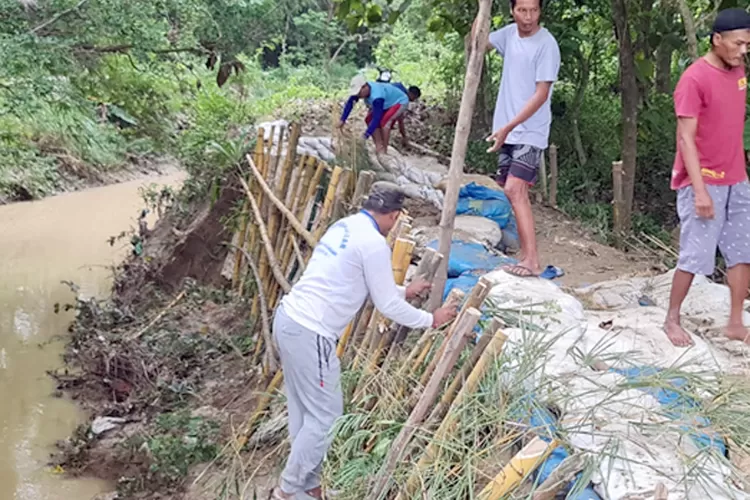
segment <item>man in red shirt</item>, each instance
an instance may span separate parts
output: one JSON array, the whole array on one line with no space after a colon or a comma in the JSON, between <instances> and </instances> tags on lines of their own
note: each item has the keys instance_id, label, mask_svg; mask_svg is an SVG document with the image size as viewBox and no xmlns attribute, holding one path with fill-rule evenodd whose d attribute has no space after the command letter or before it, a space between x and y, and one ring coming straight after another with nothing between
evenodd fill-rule
<instances>
[{"instance_id":1,"label":"man in red shirt","mask_svg":"<svg viewBox=\"0 0 750 500\"><path fill-rule=\"evenodd\" d=\"M745 166L743 140L747 83L744 60L750 41L750 15L742 9L728 9L718 13L712 31L710 52L692 64L681 77L674 94L675 110L677 117L677 149L672 176L671 187L677 191L677 208L681 223L680 254L671 289L669 309L665 324L665 332L675 346L688 346L694 342L680 324L680 310L695 274L710 275L714 271L716 248L720 249L726 262L731 299L730 319L725 332L730 339L746 341L748 333L743 324L743 305L750 282L750 187Z\"/></svg>"}]
</instances>

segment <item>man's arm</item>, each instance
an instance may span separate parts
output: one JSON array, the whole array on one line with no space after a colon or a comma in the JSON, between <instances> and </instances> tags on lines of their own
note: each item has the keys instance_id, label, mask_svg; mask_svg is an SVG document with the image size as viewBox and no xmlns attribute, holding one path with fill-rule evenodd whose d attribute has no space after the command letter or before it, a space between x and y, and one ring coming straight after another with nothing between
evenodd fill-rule
<instances>
[{"instance_id":1,"label":"man's arm","mask_svg":"<svg viewBox=\"0 0 750 500\"><path fill-rule=\"evenodd\" d=\"M495 152L499 150L505 142L509 134L519 125L523 123L536 113L547 100L553 82L537 82L534 94L526 103L519 113L506 125L492 134L486 141L495 143L488 149L488 152Z\"/></svg>"},{"instance_id":2,"label":"man's arm","mask_svg":"<svg viewBox=\"0 0 750 500\"><path fill-rule=\"evenodd\" d=\"M485 40L478 40L478 47L480 51L488 52L495 49L499 52L501 56L504 55L505 49L505 43L507 32L510 26L506 26L498 30L490 32L488 36ZM476 38L478 30L477 18L475 19L472 25L471 34L470 32L471 39Z\"/></svg>"},{"instance_id":3,"label":"man's arm","mask_svg":"<svg viewBox=\"0 0 750 500\"><path fill-rule=\"evenodd\" d=\"M362 260L364 269L364 274L369 293L374 305L384 316L398 324L411 328L427 328L433 325L433 318L431 314L411 306L405 299L405 293L399 291L393 277L388 247L384 243L376 248L368 251Z\"/></svg>"},{"instance_id":4,"label":"man's arm","mask_svg":"<svg viewBox=\"0 0 750 500\"><path fill-rule=\"evenodd\" d=\"M353 109L354 104L358 101L358 96L350 96L345 106L340 120L341 124L345 123L350 115Z\"/></svg>"},{"instance_id":5,"label":"man's arm","mask_svg":"<svg viewBox=\"0 0 750 500\"><path fill-rule=\"evenodd\" d=\"M691 181L695 196L695 204L696 212L699 217L712 219L714 216L714 212L713 203L707 190L701 172L699 153L695 139L697 130L698 119L694 117L688 117L678 116L677 130L678 150L681 156L686 170Z\"/></svg>"},{"instance_id":6,"label":"man's arm","mask_svg":"<svg viewBox=\"0 0 750 500\"><path fill-rule=\"evenodd\" d=\"M374 101L372 107L372 118L367 130L364 135L365 138L369 138L374 133L376 129L380 127L380 123L385 112L384 105L384 99L380 98L375 100Z\"/></svg>"},{"instance_id":7,"label":"man's arm","mask_svg":"<svg viewBox=\"0 0 750 500\"><path fill-rule=\"evenodd\" d=\"M689 177L695 194L695 209L698 216L704 218L713 218L714 214L713 203L707 190L701 172L699 151L695 140L697 131L698 121L703 103L703 94L699 82L690 75L686 73L679 81L674 93L675 111L677 118L677 148Z\"/></svg>"}]
</instances>

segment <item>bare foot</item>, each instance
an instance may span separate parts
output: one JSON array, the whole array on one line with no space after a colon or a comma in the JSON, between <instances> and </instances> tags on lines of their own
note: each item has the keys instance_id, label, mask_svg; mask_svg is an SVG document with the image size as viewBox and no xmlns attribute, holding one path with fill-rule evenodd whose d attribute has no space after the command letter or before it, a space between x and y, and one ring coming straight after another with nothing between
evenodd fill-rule
<instances>
[{"instance_id":1,"label":"bare foot","mask_svg":"<svg viewBox=\"0 0 750 500\"><path fill-rule=\"evenodd\" d=\"M693 341L689 333L681 326L679 322L668 318L665 322L664 327L664 331L671 342L678 347L687 347L693 345Z\"/></svg>"},{"instance_id":2,"label":"bare foot","mask_svg":"<svg viewBox=\"0 0 750 500\"><path fill-rule=\"evenodd\" d=\"M724 329L726 337L732 340L736 340L744 342L750 345L750 341L748 330L742 325L729 325Z\"/></svg>"},{"instance_id":3,"label":"bare foot","mask_svg":"<svg viewBox=\"0 0 750 500\"><path fill-rule=\"evenodd\" d=\"M322 498L322 491L321 487L317 487L313 489L306 491L307 495L316 499L321 500Z\"/></svg>"},{"instance_id":4,"label":"bare foot","mask_svg":"<svg viewBox=\"0 0 750 500\"><path fill-rule=\"evenodd\" d=\"M512 265L504 266L502 269L511 274L515 276L522 277L535 277L541 274L542 270L538 262L533 262L524 260L520 260L516 265Z\"/></svg>"}]
</instances>

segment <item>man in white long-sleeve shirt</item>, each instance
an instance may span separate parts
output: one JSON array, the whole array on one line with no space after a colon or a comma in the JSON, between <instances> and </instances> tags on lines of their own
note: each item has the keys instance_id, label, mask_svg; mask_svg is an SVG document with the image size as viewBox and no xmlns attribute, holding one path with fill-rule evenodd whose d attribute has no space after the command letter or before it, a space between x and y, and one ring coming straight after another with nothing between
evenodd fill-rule
<instances>
[{"instance_id":1,"label":"man in white long-sleeve shirt","mask_svg":"<svg viewBox=\"0 0 750 500\"><path fill-rule=\"evenodd\" d=\"M335 421L343 412L343 399L340 384L340 364L335 352L338 339L348 324L354 318L368 296L383 315L396 323L413 328L437 327L451 320L457 312L452 308L441 308L431 314L411 306L406 300L429 290L431 284L419 281L405 288L397 286L392 275L391 252L384 238L394 225L403 206L404 196L399 190L375 186L364 203L362 211L339 221L329 228L317 245L302 277L282 300L274 319L273 332L282 362L288 407L291 453L281 477L280 486L273 491L272 499L321 498L320 475L323 460L330 443L330 434Z\"/></svg>"}]
</instances>

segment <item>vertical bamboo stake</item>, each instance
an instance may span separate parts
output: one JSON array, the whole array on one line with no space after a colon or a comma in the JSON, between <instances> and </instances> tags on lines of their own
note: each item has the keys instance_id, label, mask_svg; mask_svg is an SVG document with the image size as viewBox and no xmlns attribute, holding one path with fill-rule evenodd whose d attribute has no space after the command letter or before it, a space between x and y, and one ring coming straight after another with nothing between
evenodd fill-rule
<instances>
[{"instance_id":1,"label":"vertical bamboo stake","mask_svg":"<svg viewBox=\"0 0 750 500\"><path fill-rule=\"evenodd\" d=\"M245 201L243 204L241 225L237 245L244 248L248 232L249 216L249 202ZM238 291L242 292L242 286L238 280L239 278L242 265L243 256L242 252L235 251L235 263L232 281L233 285L238 286ZM259 128L256 143L255 152L256 160L263 156L263 142L264 130ZM250 226L250 233L251 237L254 233L253 228L255 226Z\"/></svg>"},{"instance_id":2,"label":"vertical bamboo stake","mask_svg":"<svg viewBox=\"0 0 750 500\"><path fill-rule=\"evenodd\" d=\"M319 241L327 228L328 222L332 211L338 184L342 174L343 170L337 166L333 170L326 194L318 223L318 226L314 232L315 239Z\"/></svg>"},{"instance_id":3,"label":"vertical bamboo stake","mask_svg":"<svg viewBox=\"0 0 750 500\"><path fill-rule=\"evenodd\" d=\"M319 189L323 174L326 170L327 166L323 161L317 160L317 167L300 208L303 210L301 218L301 222L307 226L309 226L312 215L312 210L315 204L316 195L318 190Z\"/></svg>"},{"instance_id":4,"label":"vertical bamboo stake","mask_svg":"<svg viewBox=\"0 0 750 500\"><path fill-rule=\"evenodd\" d=\"M454 324L447 340L448 347L445 351L434 373L399 434L392 444L388 454L375 480L373 487L367 497L368 500L380 500L388 491L392 474L416 431L423 421L438 394L444 378L452 369L460 354L460 346L471 332L478 321L481 314L478 310L471 308L465 312L458 322Z\"/></svg>"},{"instance_id":5,"label":"vertical bamboo stake","mask_svg":"<svg viewBox=\"0 0 750 500\"><path fill-rule=\"evenodd\" d=\"M485 45L489 32L492 0L479 0L479 7L475 22L477 27L477 33L470 39L469 50L469 55L462 98L457 119L446 192L439 226L440 232L438 251L444 258L435 280L427 310L434 310L441 303L447 279L447 265L449 260L459 192L468 143L474 109L486 51Z\"/></svg>"},{"instance_id":6,"label":"vertical bamboo stake","mask_svg":"<svg viewBox=\"0 0 750 500\"><path fill-rule=\"evenodd\" d=\"M552 207L557 207L557 198L558 176L558 156L557 158L558 149L556 145L552 144L549 149L550 165L550 177L549 198L549 202Z\"/></svg>"},{"instance_id":7,"label":"vertical bamboo stake","mask_svg":"<svg viewBox=\"0 0 750 500\"><path fill-rule=\"evenodd\" d=\"M450 437L455 431L460 419L460 409L471 394L475 392L479 384L492 364L501 352L507 337L498 329L494 335L488 332L486 336L490 339L484 351L469 374L465 385L458 394L455 400L448 404L450 410L440 425L433 438L428 445L424 453L411 473L406 486L406 492L412 492L416 487L421 473L435 460L442 443L446 443ZM433 412L433 416L438 412L439 404Z\"/></svg>"},{"instance_id":8,"label":"vertical bamboo stake","mask_svg":"<svg viewBox=\"0 0 750 500\"><path fill-rule=\"evenodd\" d=\"M479 364L485 351L497 334L502 335L503 339L501 345L505 342L506 338L499 330L500 324L499 320L494 319L491 323L484 331L484 333L474 347L470 356L463 365L458 373L443 394L440 401L436 406L429 418L428 421L437 422L441 420L453 403L456 396L462 388L463 384L466 383L474 370Z\"/></svg>"},{"instance_id":9,"label":"vertical bamboo stake","mask_svg":"<svg viewBox=\"0 0 750 500\"><path fill-rule=\"evenodd\" d=\"M342 173L335 196L336 200L332 208L331 221L335 221L343 217L347 210L346 209L345 202L348 197L349 189L353 175L353 171L349 168L345 168Z\"/></svg>"},{"instance_id":10,"label":"vertical bamboo stake","mask_svg":"<svg viewBox=\"0 0 750 500\"><path fill-rule=\"evenodd\" d=\"M255 425L270 403L274 391L275 391L280 387L283 380L283 374L280 368L275 374L264 393L260 397L256 406L256 409L248 420L240 437L237 441L238 446L237 449L238 451L242 449L246 443L249 437L253 434Z\"/></svg>"},{"instance_id":11,"label":"vertical bamboo stake","mask_svg":"<svg viewBox=\"0 0 750 500\"><path fill-rule=\"evenodd\" d=\"M618 246L621 246L621 240L624 230L624 223L622 215L624 207L623 187L622 184L624 171L623 170L623 161L616 161L612 163L613 186L613 225L614 233Z\"/></svg>"},{"instance_id":12,"label":"vertical bamboo stake","mask_svg":"<svg viewBox=\"0 0 750 500\"><path fill-rule=\"evenodd\" d=\"M465 313L465 311L471 308L475 308L480 309L490 291L490 287L489 282L482 277L472 290L470 295L459 314L459 317ZM420 383L423 385L428 381L433 371L445 348L446 344L444 342L428 366L420 379Z\"/></svg>"},{"instance_id":13,"label":"vertical bamboo stake","mask_svg":"<svg viewBox=\"0 0 750 500\"><path fill-rule=\"evenodd\" d=\"M352 198L352 212L355 212L360 209L363 202L370 190L375 179L375 175L374 172L368 171L363 171L359 173L353 197Z\"/></svg>"},{"instance_id":14,"label":"vertical bamboo stake","mask_svg":"<svg viewBox=\"0 0 750 500\"><path fill-rule=\"evenodd\" d=\"M394 251L392 257L392 264L394 279L397 285L403 285L415 246L415 242L408 240L399 238L394 245ZM380 335L371 354L369 366L365 375L369 375L373 373L377 366L379 360L385 347L386 335Z\"/></svg>"}]
</instances>

